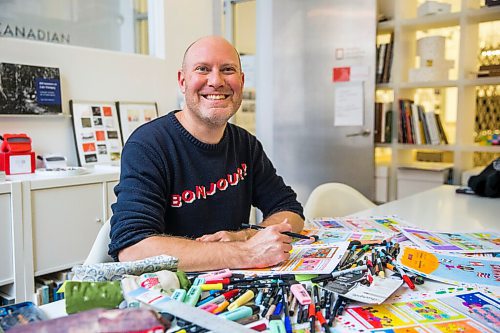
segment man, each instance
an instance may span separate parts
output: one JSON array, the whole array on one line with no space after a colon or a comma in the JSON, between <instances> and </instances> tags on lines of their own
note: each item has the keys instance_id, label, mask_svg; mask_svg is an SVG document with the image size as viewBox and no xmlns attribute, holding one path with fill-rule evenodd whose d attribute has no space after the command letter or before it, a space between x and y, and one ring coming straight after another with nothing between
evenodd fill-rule
<instances>
[{"instance_id":1,"label":"man","mask_svg":"<svg viewBox=\"0 0 500 333\"><path fill-rule=\"evenodd\" d=\"M289 258L291 237L281 234L286 231L300 231L303 226L302 208L291 188L285 185L270 162L256 138L241 128L228 123L241 104L244 79L238 53L224 38L211 36L199 39L186 50L181 69L178 73L178 82L187 104L181 111L175 111L146 124L135 131L125 145L122 156L120 184L116 187L117 201L112 207L110 255L121 261L135 260L161 254L166 254L179 258L179 268L188 271L196 271L226 268L250 268L271 266ZM248 223L252 203L263 212L266 229L258 232L248 229L241 230L241 223Z\"/></svg>"}]
</instances>

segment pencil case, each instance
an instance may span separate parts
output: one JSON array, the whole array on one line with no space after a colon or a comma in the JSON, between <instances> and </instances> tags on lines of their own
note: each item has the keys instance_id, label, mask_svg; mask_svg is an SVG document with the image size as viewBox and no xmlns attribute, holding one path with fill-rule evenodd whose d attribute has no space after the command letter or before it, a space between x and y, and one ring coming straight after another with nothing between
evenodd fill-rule
<instances>
[{"instance_id":1,"label":"pencil case","mask_svg":"<svg viewBox=\"0 0 500 333\"><path fill-rule=\"evenodd\" d=\"M12 329L7 333L55 333L78 332L123 333L127 332L142 333L158 333L163 332L170 327L170 322L161 321L156 314L152 311L144 309L133 309L113 310L96 309L50 320L42 321L25 326L19 326Z\"/></svg>"},{"instance_id":2,"label":"pencil case","mask_svg":"<svg viewBox=\"0 0 500 333\"><path fill-rule=\"evenodd\" d=\"M17 326L24 326L32 322L42 321L48 319L43 312L31 302L23 302L19 303L0 307L0 332L3 332L3 330L9 330Z\"/></svg>"},{"instance_id":3,"label":"pencil case","mask_svg":"<svg viewBox=\"0 0 500 333\"><path fill-rule=\"evenodd\" d=\"M161 255L136 261L103 263L87 265L77 265L72 268L74 275L73 280L80 281L112 281L121 280L124 275L140 275L144 273L156 272L163 270L168 270L175 271L177 268L178 262L177 258L165 255Z\"/></svg>"},{"instance_id":4,"label":"pencil case","mask_svg":"<svg viewBox=\"0 0 500 333\"><path fill-rule=\"evenodd\" d=\"M66 313L71 314L97 308L113 309L118 307L123 300L122 289L119 281L93 282L67 281L65 287L65 295Z\"/></svg>"}]
</instances>

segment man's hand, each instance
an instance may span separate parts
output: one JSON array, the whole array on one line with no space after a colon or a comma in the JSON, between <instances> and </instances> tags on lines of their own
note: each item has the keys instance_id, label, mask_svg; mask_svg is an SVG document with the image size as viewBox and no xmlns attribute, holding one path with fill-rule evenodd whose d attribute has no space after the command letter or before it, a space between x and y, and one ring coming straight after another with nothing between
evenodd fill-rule
<instances>
[{"instance_id":1,"label":"man's hand","mask_svg":"<svg viewBox=\"0 0 500 333\"><path fill-rule=\"evenodd\" d=\"M196 239L197 241L208 242L224 242L241 241L245 241L250 238L254 234L248 229L238 231L221 231L211 234L204 235Z\"/></svg>"},{"instance_id":2,"label":"man's hand","mask_svg":"<svg viewBox=\"0 0 500 333\"><path fill-rule=\"evenodd\" d=\"M286 219L282 223L269 226L262 230L257 232L254 236L244 243L248 256L245 261L246 265L244 268L261 268L275 265L290 258L290 254L292 238L289 236L283 234L281 232L292 231L292 228Z\"/></svg>"}]
</instances>

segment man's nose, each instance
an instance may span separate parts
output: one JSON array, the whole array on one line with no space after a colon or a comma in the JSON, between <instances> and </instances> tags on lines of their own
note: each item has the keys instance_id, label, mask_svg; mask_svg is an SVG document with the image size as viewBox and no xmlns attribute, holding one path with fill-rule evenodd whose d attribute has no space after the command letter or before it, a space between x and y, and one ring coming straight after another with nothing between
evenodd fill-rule
<instances>
[{"instance_id":1,"label":"man's nose","mask_svg":"<svg viewBox=\"0 0 500 333\"><path fill-rule=\"evenodd\" d=\"M223 77L221 73L218 71L212 71L209 76L208 83L211 86L215 88L217 88L223 86L225 82Z\"/></svg>"}]
</instances>

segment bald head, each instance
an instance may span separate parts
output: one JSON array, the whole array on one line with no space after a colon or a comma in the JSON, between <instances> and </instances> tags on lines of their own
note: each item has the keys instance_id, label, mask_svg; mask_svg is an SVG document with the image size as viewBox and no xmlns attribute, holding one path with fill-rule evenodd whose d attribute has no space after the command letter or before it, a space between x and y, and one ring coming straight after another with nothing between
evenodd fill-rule
<instances>
[{"instance_id":1,"label":"bald head","mask_svg":"<svg viewBox=\"0 0 500 333\"><path fill-rule=\"evenodd\" d=\"M198 48L206 48L210 47L214 45L219 45L228 47L232 49L238 61L239 69L241 72L241 62L240 57L238 52L231 43L230 43L225 39L219 36L206 36L198 39L189 45L184 54L182 64L182 70L185 70L186 65L186 61L190 58L191 51Z\"/></svg>"}]
</instances>

